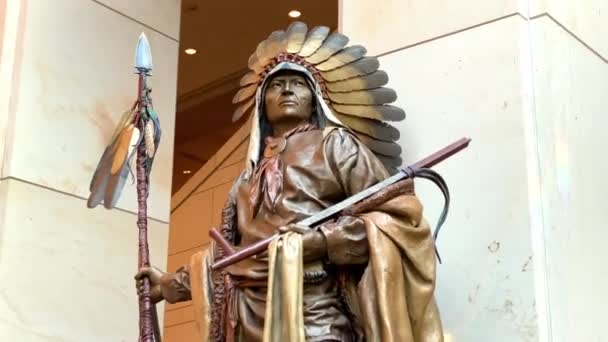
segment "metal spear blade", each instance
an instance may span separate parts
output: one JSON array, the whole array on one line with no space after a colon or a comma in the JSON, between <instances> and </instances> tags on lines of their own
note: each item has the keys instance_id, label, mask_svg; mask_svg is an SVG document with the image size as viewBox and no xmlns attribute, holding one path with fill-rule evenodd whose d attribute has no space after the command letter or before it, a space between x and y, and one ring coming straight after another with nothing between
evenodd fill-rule
<instances>
[{"instance_id":1,"label":"metal spear blade","mask_svg":"<svg viewBox=\"0 0 608 342\"><path fill-rule=\"evenodd\" d=\"M141 71L149 71L153 69L152 57L149 43L145 33L142 32L138 40L136 48L135 61L135 68Z\"/></svg>"}]
</instances>

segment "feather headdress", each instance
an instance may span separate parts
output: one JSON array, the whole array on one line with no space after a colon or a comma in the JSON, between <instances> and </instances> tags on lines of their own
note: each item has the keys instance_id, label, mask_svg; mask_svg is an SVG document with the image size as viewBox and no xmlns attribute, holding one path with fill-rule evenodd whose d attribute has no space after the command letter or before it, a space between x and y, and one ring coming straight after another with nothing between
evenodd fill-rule
<instances>
[{"instance_id":1,"label":"feather headdress","mask_svg":"<svg viewBox=\"0 0 608 342\"><path fill-rule=\"evenodd\" d=\"M402 121L406 116L401 108L389 105L398 98L392 89L384 87L388 82L388 75L379 69L379 63L376 57L366 56L367 50L361 45L347 46L349 38L338 32L331 33L327 27L320 26L308 31L307 25L301 22L294 22L284 31L275 31L259 44L247 63L250 70L240 81L241 87L234 97L232 102L238 105L233 115L233 122L252 111L255 117L249 156L253 162L257 163L259 133L258 120L263 85L268 76L286 65L291 65L290 69L300 69L314 84L313 88L324 108L323 113L333 124L347 127L363 141L379 158L389 171L401 165L401 148L396 142L399 138L399 131L386 121Z\"/></svg>"}]
</instances>

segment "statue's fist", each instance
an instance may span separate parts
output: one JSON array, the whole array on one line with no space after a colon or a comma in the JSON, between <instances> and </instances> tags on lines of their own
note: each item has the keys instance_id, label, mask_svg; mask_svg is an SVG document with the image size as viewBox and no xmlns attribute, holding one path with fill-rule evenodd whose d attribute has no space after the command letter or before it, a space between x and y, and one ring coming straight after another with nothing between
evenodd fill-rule
<instances>
[{"instance_id":1,"label":"statue's fist","mask_svg":"<svg viewBox=\"0 0 608 342\"><path fill-rule=\"evenodd\" d=\"M307 227L294 224L289 224L289 225L280 227L278 231L282 234L288 232L294 232L302 234L303 254L304 262L309 262L324 258L327 252L327 245L325 237L321 231Z\"/></svg>"},{"instance_id":2,"label":"statue's fist","mask_svg":"<svg viewBox=\"0 0 608 342\"><path fill-rule=\"evenodd\" d=\"M144 280L145 278L149 279L150 285L150 289L151 299L153 303L157 303L164 299L162 294L161 287L161 278L165 273L155 267L151 266L149 267L143 267L135 274L136 285L138 296L143 296L144 290Z\"/></svg>"}]
</instances>

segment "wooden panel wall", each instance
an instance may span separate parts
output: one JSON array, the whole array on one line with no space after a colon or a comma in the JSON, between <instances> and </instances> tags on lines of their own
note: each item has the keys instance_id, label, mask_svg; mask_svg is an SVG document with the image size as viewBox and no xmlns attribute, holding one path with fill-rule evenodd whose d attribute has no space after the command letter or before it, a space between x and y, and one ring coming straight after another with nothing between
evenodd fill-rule
<instances>
[{"instance_id":1,"label":"wooden panel wall","mask_svg":"<svg viewBox=\"0 0 608 342\"><path fill-rule=\"evenodd\" d=\"M174 271L188 262L191 255L208 246L210 241L208 234L210 228L219 226L221 219L221 212L234 179L240 174L243 169L247 150L248 126L246 123L214 156L204 167L200 170L173 196L169 238L167 270ZM193 313L191 301L165 305L164 332L164 342L200 342Z\"/></svg>"}]
</instances>

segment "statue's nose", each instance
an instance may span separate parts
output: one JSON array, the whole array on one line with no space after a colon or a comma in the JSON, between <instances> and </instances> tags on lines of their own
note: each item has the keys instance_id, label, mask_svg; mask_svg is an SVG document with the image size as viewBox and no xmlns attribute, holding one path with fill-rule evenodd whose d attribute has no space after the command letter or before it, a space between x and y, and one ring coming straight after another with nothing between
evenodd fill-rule
<instances>
[{"instance_id":1,"label":"statue's nose","mask_svg":"<svg viewBox=\"0 0 608 342\"><path fill-rule=\"evenodd\" d=\"M283 94L293 94L292 87L290 83L288 82L287 81L283 87Z\"/></svg>"}]
</instances>

